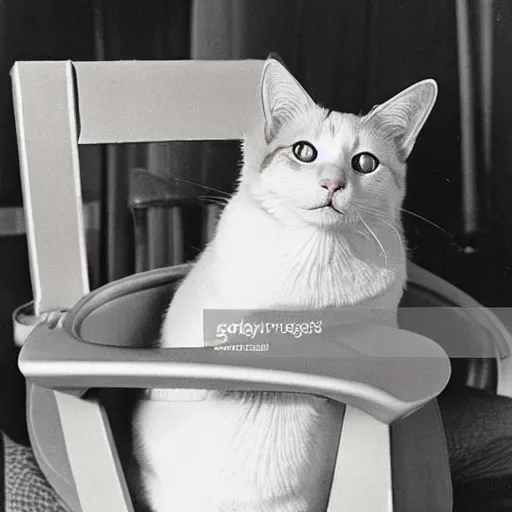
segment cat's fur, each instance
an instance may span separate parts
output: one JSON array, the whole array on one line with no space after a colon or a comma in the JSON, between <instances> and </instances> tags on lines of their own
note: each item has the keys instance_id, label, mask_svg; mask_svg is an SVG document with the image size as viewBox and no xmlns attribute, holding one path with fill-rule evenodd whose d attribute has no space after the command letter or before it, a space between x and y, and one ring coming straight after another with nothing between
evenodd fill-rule
<instances>
[{"instance_id":1,"label":"cat's fur","mask_svg":"<svg viewBox=\"0 0 512 512\"><path fill-rule=\"evenodd\" d=\"M214 240L208 245L174 296L161 331L162 347L203 347L202 309L324 308L357 305L381 307L395 312L406 280L404 247L400 211L405 192L406 160L435 101L438 88L433 80L421 81L364 116L330 112L315 103L279 61L269 58L264 67L261 92L265 129L247 136L244 143L244 164L238 189L222 213ZM340 425L339 406L318 397L291 394L199 392L193 396L186 392L173 396L177 401L143 400L138 409L135 426L144 487L154 512L319 512L326 509ZM351 157L362 151L373 153L381 164L372 174L358 174L351 168ZM316 162L300 163L292 154L291 145L302 140L312 143L319 150ZM333 193L332 207L323 207L329 192L318 183L326 179L342 180L346 187Z\"/></svg>"}]
</instances>

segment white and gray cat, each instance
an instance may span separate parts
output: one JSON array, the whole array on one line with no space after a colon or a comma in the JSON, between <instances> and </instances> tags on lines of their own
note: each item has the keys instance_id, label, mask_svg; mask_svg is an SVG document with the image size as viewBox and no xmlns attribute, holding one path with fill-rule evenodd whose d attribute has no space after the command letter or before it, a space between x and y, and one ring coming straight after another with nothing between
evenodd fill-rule
<instances>
[{"instance_id":1,"label":"white and gray cat","mask_svg":"<svg viewBox=\"0 0 512 512\"><path fill-rule=\"evenodd\" d=\"M413 85L362 117L320 108L280 62L269 57L264 66L261 84L261 96L265 125L263 133L255 132L247 136L243 145L244 163L237 190L223 211L215 235L175 294L161 330L162 347L203 347L202 315L203 309L225 309L320 308L359 305L396 311L406 279L406 258L400 213L406 186L406 161L438 95L436 82L429 79ZM340 424L339 408L328 400L304 395L264 393L226 393L178 390L170 393L158 390L139 404L135 420L137 451L142 470L142 484L154 512L320 512L327 507Z\"/></svg>"}]
</instances>

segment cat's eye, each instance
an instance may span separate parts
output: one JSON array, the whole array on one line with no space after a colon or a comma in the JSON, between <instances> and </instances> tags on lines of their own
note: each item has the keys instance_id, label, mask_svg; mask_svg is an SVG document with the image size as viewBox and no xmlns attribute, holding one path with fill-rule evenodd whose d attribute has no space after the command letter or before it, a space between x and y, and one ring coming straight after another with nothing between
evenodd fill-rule
<instances>
[{"instance_id":1,"label":"cat's eye","mask_svg":"<svg viewBox=\"0 0 512 512\"><path fill-rule=\"evenodd\" d=\"M318 153L316 149L313 145L305 141L301 141L296 143L292 146L292 150L295 157L300 161L306 163L310 163L316 160Z\"/></svg>"},{"instance_id":2,"label":"cat's eye","mask_svg":"<svg viewBox=\"0 0 512 512\"><path fill-rule=\"evenodd\" d=\"M352 158L352 168L357 172L363 174L368 174L374 172L378 168L379 164L379 160L372 154L367 152L363 152L356 155Z\"/></svg>"}]
</instances>

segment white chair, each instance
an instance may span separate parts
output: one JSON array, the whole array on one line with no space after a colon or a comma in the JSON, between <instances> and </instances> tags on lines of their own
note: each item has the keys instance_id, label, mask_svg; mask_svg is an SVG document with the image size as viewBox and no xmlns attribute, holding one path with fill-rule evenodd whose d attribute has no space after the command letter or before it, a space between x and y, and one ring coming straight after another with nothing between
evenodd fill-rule
<instances>
[{"instance_id":1,"label":"white chair","mask_svg":"<svg viewBox=\"0 0 512 512\"><path fill-rule=\"evenodd\" d=\"M249 122L261 122L259 87L262 61L239 61L119 62L16 62L12 72L17 127L34 297L33 305L20 309L18 318L33 318L25 325L28 335L20 354L20 368L28 382L28 418L31 441L38 462L52 486L73 512L134 511L103 402L86 391L97 388L198 388L291 391L327 396L343 405L344 416L328 511L356 510L362 512L426 510L451 511L451 485L444 436L435 400L450 378L450 364L444 351L427 337L408 331L383 327L376 331L362 325L356 335L369 339L369 348L362 358L349 357L343 345L334 353L329 344L315 346L315 355L308 353L308 346L279 346L274 349L289 356L272 359L272 354L234 353L204 349L135 349L136 339L151 339L177 280L187 272L187 265L138 274L89 293L80 188L79 144L200 140L241 139ZM411 264L411 283L439 289L439 280ZM389 357L373 357L384 337ZM505 336L493 342L508 355ZM418 357L398 357L413 346ZM302 363L304 354L309 356L307 370Z\"/></svg>"}]
</instances>

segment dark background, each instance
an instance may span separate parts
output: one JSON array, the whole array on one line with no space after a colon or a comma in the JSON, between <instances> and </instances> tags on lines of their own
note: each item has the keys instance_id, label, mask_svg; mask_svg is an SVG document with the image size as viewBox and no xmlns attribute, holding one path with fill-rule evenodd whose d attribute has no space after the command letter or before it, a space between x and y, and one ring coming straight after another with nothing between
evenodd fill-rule
<instances>
[{"instance_id":1,"label":"dark background","mask_svg":"<svg viewBox=\"0 0 512 512\"><path fill-rule=\"evenodd\" d=\"M482 125L476 126L477 188L478 225L470 233L464 230L462 179L466 171L461 164L456 2L443 0L322 0L240 0L236 1L204 0L89 1L81 0L0 0L0 208L22 204L9 72L15 60L81 60L231 58L263 58L276 50L316 101L337 110L358 113L380 103L416 81L433 76L441 89L435 108L409 161L408 192L405 208L428 220L409 214L403 214L412 260L465 290L487 306L512 306L512 208L512 102L510 98L512 75L512 2L506 0L469 2L471 40L476 43L469 58L474 65L473 82L477 89L481 81L477 43L481 38L482 6L492 6L493 56L492 106L490 113L491 165L484 165ZM128 169L145 163L149 149L131 146L83 148L83 198L101 200L100 245L92 250L93 281L96 285L134 272L131 216L128 207ZM25 441L23 381L16 367L17 351L12 342L11 310L32 299L25 236L0 237L0 379L0 428L19 441ZM238 150L235 144L192 143L155 144L151 150L169 169L162 171L230 190L237 171ZM482 97L476 94L473 103L478 120L484 110ZM198 251L197 243L192 239L186 252L190 258ZM187 230L199 221L197 211L188 217ZM216 168L215 178L209 171Z\"/></svg>"}]
</instances>

